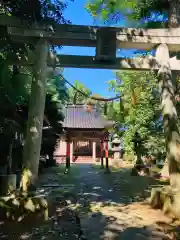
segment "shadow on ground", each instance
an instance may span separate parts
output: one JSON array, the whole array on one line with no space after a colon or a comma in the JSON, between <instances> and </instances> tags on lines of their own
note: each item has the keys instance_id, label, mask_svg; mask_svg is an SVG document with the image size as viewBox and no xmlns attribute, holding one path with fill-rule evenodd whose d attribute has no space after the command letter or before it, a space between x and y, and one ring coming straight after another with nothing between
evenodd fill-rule
<instances>
[{"instance_id":1,"label":"shadow on ground","mask_svg":"<svg viewBox=\"0 0 180 240\"><path fill-rule=\"evenodd\" d=\"M1 234L0 239L49 239L87 239L91 240L106 239L128 239L126 240L137 239L172 239L173 232L177 232L177 228L171 224L171 220L163 216L161 212L152 210L147 204L146 201L150 193L150 187L163 184L154 179L142 176L140 177L130 177L131 168L124 168L114 171L110 174L104 174L104 170L83 164L84 165L73 165L71 172L67 175L63 174L64 167L60 166L46 170L39 180L39 194L46 194L49 202L49 220L43 223L39 220L30 221L26 223L9 223L1 224L0 229ZM157 224L160 219L162 224Z\"/></svg>"},{"instance_id":2,"label":"shadow on ground","mask_svg":"<svg viewBox=\"0 0 180 240\"><path fill-rule=\"evenodd\" d=\"M162 186L166 183L163 183L159 180L145 176L131 176L131 168L123 168L118 170L116 169L111 169L111 174L104 174L104 170L103 170L98 167L92 167L90 170L90 167L85 165L81 167L82 171L79 176L83 190L82 194L87 196L99 202L100 201L104 202L104 204L116 203L119 204L130 204L134 202L140 202L146 200L150 196L150 192L152 187Z\"/></svg>"},{"instance_id":3,"label":"shadow on ground","mask_svg":"<svg viewBox=\"0 0 180 240\"><path fill-rule=\"evenodd\" d=\"M180 239L180 231L179 227L176 226L171 223L163 222L158 222L158 221L154 224L150 224L142 226L132 226L136 224L134 223L128 223L122 219L122 221L121 222L119 218L111 217L107 217L105 216L100 212L92 215L94 215L92 218L96 217L98 219L96 222L96 227L94 222L93 232L91 228L86 231L87 235L90 236L88 239L92 239L123 240L132 240L130 239L137 240L171 240ZM100 222L99 226L98 227L97 222ZM92 224L90 221L88 224ZM138 221L138 219L135 220ZM101 229L100 231L98 230Z\"/></svg>"}]
</instances>

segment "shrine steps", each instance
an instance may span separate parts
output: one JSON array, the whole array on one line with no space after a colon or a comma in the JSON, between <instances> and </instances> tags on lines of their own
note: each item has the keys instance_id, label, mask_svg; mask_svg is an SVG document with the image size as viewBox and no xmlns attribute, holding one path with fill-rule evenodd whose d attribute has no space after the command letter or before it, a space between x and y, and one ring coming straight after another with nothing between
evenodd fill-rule
<instances>
[{"instance_id":1,"label":"shrine steps","mask_svg":"<svg viewBox=\"0 0 180 240\"><path fill-rule=\"evenodd\" d=\"M84 164L82 163L86 164L88 163L89 164L93 164L94 162L92 158L92 156L78 156L76 159L75 157L73 163L77 163L76 164L81 163Z\"/></svg>"},{"instance_id":2,"label":"shrine steps","mask_svg":"<svg viewBox=\"0 0 180 240\"><path fill-rule=\"evenodd\" d=\"M93 161L92 156L77 156L79 157L74 157L74 161L72 161L72 163L77 164L92 164L94 163L94 159ZM64 156L55 156L56 162L59 164L64 164L66 159L66 157Z\"/></svg>"}]
</instances>

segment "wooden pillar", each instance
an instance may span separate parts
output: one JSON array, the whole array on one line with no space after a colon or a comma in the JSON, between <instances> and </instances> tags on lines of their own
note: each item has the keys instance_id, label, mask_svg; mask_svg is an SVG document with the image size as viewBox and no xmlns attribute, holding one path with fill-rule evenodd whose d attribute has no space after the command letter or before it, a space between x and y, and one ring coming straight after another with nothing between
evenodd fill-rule
<instances>
[{"instance_id":1,"label":"wooden pillar","mask_svg":"<svg viewBox=\"0 0 180 240\"><path fill-rule=\"evenodd\" d=\"M66 139L66 162L65 173L68 173L70 169L70 138L68 133L67 132Z\"/></svg>"},{"instance_id":2,"label":"wooden pillar","mask_svg":"<svg viewBox=\"0 0 180 240\"><path fill-rule=\"evenodd\" d=\"M97 141L93 140L92 145L92 151L93 155L92 153L93 157L92 155L93 158L93 161L96 161L96 142Z\"/></svg>"},{"instance_id":3,"label":"wooden pillar","mask_svg":"<svg viewBox=\"0 0 180 240\"><path fill-rule=\"evenodd\" d=\"M102 138L100 141L100 146L101 160L101 167L103 170L104 166L103 160L104 156L104 142Z\"/></svg>"},{"instance_id":4,"label":"wooden pillar","mask_svg":"<svg viewBox=\"0 0 180 240\"><path fill-rule=\"evenodd\" d=\"M27 124L26 135L24 147L23 152L23 168L24 166L21 182L21 187L23 188L22 184L24 184L23 181L26 181L28 175L28 180L29 184L34 184L38 176L39 163L40 155L41 143L44 114L45 103L46 91L46 82L47 66L48 46L48 42L43 39L39 39L36 45L34 72L31 89L31 93L29 101L28 119Z\"/></svg>"},{"instance_id":5,"label":"wooden pillar","mask_svg":"<svg viewBox=\"0 0 180 240\"><path fill-rule=\"evenodd\" d=\"M74 147L73 149L74 143L73 139L70 144L70 163L74 162L73 161L73 154L74 152L73 151Z\"/></svg>"},{"instance_id":6,"label":"wooden pillar","mask_svg":"<svg viewBox=\"0 0 180 240\"><path fill-rule=\"evenodd\" d=\"M109 164L109 158L108 143L108 134L105 139L105 157L106 161L105 168L105 173L110 173Z\"/></svg>"}]
</instances>

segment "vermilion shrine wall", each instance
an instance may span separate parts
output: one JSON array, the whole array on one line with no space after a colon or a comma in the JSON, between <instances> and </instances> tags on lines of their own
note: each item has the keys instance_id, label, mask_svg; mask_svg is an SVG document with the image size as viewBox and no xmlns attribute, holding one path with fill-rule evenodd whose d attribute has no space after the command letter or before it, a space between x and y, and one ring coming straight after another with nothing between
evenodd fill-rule
<instances>
[{"instance_id":1,"label":"vermilion shrine wall","mask_svg":"<svg viewBox=\"0 0 180 240\"><path fill-rule=\"evenodd\" d=\"M71 132L71 141L73 141L72 152L73 150L73 161L76 162L84 161L85 162L90 163L94 162L93 155L94 157L93 150L93 142L95 145L95 156L96 158L100 158L101 154L100 146L101 134L100 133L91 131L92 132L85 132L83 135L83 132L78 132L80 133L75 132ZM63 136L58 140L56 149L54 153L54 156L59 163L65 161L67 145L65 136Z\"/></svg>"}]
</instances>

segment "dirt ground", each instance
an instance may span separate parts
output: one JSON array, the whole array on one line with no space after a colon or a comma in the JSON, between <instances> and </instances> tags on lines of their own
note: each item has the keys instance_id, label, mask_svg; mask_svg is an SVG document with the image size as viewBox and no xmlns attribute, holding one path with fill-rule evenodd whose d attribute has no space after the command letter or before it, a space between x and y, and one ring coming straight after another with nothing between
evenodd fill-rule
<instances>
[{"instance_id":1,"label":"dirt ground","mask_svg":"<svg viewBox=\"0 0 180 240\"><path fill-rule=\"evenodd\" d=\"M171 219L164 216L162 212L158 210L154 210L149 207L147 200L149 196L151 187L162 184L154 179L142 176L140 177L134 177L130 176L131 166L124 166L119 169L112 169L111 174L104 174L104 170L99 168L99 166L85 165L73 165L70 173L64 176L62 166L48 169L40 176L38 186L37 194L43 194L48 198L49 206L49 221L43 222L39 219L33 220L29 219L29 223L1 223L0 228L0 239L7 239L11 240L22 239L47 239L51 240L62 239L80 239L97 240L101 239L114 240L119 239L136 240L146 239L151 240L174 239L178 239L178 222L173 223Z\"/></svg>"}]
</instances>

